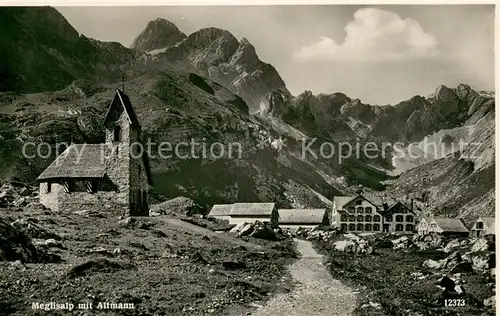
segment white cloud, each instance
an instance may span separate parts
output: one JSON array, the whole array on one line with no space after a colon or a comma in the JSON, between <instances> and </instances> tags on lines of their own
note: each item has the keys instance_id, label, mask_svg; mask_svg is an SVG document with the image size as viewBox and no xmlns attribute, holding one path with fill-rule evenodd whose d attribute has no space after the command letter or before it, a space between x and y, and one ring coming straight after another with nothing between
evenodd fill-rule
<instances>
[{"instance_id":1,"label":"white cloud","mask_svg":"<svg viewBox=\"0 0 500 316\"><path fill-rule=\"evenodd\" d=\"M354 19L345 26L346 36L344 42L340 44L328 37L323 37L317 42L301 48L293 54L293 58L300 61L315 60L350 60L365 61L415 58L431 56L437 54L437 40L431 35L424 32L418 22L410 18L403 19L398 15L392 12L373 8L365 8L355 12Z\"/></svg>"}]
</instances>

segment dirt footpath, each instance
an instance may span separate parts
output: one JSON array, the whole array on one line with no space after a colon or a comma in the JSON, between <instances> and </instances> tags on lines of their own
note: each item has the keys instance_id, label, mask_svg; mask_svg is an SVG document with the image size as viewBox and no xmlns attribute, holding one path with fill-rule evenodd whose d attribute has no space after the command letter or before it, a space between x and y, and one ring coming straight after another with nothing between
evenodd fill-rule
<instances>
[{"instance_id":1,"label":"dirt footpath","mask_svg":"<svg viewBox=\"0 0 500 316\"><path fill-rule=\"evenodd\" d=\"M328 315L353 315L353 311L356 306L356 295L352 289L333 279L322 262L323 257L314 250L310 242L296 239L298 249L303 257L291 266L291 273L294 280L298 284L292 292L275 296L263 306L253 313L254 316L276 316L281 315L288 316L319 315L323 316Z\"/></svg>"}]
</instances>

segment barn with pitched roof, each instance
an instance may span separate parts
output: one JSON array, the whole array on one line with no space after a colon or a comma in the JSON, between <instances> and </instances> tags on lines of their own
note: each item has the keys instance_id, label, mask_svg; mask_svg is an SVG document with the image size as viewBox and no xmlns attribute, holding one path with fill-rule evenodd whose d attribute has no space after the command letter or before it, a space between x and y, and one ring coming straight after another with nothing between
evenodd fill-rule
<instances>
[{"instance_id":1,"label":"barn with pitched roof","mask_svg":"<svg viewBox=\"0 0 500 316\"><path fill-rule=\"evenodd\" d=\"M316 227L320 225L329 225L329 221L328 214L326 209L278 209L279 217L279 226L282 228L288 228L293 230L297 229L301 227L306 228L312 228Z\"/></svg>"},{"instance_id":2,"label":"barn with pitched roof","mask_svg":"<svg viewBox=\"0 0 500 316\"><path fill-rule=\"evenodd\" d=\"M223 220L230 220L230 215L232 207L232 204L214 204L208 216Z\"/></svg>"},{"instance_id":3,"label":"barn with pitched roof","mask_svg":"<svg viewBox=\"0 0 500 316\"><path fill-rule=\"evenodd\" d=\"M495 234L495 217L491 217L481 216L476 220L471 228L470 233L471 237L480 237L491 234Z\"/></svg>"},{"instance_id":4,"label":"barn with pitched roof","mask_svg":"<svg viewBox=\"0 0 500 316\"><path fill-rule=\"evenodd\" d=\"M235 203L231 204L217 204L213 206L208 216L225 220L228 220L230 224L237 224L255 222L255 221L266 222L277 225L279 216L275 203Z\"/></svg>"},{"instance_id":5,"label":"barn with pitched roof","mask_svg":"<svg viewBox=\"0 0 500 316\"><path fill-rule=\"evenodd\" d=\"M461 236L465 237L469 235L469 231L462 220L462 219L458 218L442 217L434 217L429 224L429 228L428 233L435 233L448 236Z\"/></svg>"},{"instance_id":6,"label":"barn with pitched roof","mask_svg":"<svg viewBox=\"0 0 500 316\"><path fill-rule=\"evenodd\" d=\"M117 90L109 107L104 121L105 133L105 142L100 144L72 144L43 171L38 178L40 189L40 203L54 211L73 211L85 209L95 209L99 210L107 207L118 210L124 216L145 216L149 215L148 200L148 188L152 185L147 153L141 149L141 128L129 98L123 91Z\"/></svg>"},{"instance_id":7,"label":"barn with pitched roof","mask_svg":"<svg viewBox=\"0 0 500 316\"><path fill-rule=\"evenodd\" d=\"M278 220L279 216L275 203L233 203L232 206L230 215L231 217L230 224L238 224L246 222L256 222L254 221L268 222L272 224L278 224Z\"/></svg>"}]
</instances>

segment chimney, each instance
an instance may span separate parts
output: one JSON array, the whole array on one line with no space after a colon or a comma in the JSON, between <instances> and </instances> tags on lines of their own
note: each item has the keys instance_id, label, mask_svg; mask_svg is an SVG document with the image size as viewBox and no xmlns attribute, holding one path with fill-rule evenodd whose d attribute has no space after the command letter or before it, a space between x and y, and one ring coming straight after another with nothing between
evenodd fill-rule
<instances>
[{"instance_id":1,"label":"chimney","mask_svg":"<svg viewBox=\"0 0 500 316\"><path fill-rule=\"evenodd\" d=\"M411 198L411 207L410 208L413 213L414 210L414 200L415 199Z\"/></svg>"}]
</instances>

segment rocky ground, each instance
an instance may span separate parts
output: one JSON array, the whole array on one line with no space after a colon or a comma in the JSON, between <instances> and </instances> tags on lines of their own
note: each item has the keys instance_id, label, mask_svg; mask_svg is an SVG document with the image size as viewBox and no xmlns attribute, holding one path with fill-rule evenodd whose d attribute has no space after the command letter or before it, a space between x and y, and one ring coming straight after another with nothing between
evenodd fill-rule
<instances>
[{"instance_id":1,"label":"rocky ground","mask_svg":"<svg viewBox=\"0 0 500 316\"><path fill-rule=\"evenodd\" d=\"M331 275L349 285L360 287L360 299L356 311L360 315L474 315L495 315L495 250L494 238L469 239L465 238L442 238L438 236L413 236L381 235L359 236L339 233L331 234L328 240L319 239L314 243L319 252L328 256L327 262Z\"/></svg>"},{"instance_id":2,"label":"rocky ground","mask_svg":"<svg viewBox=\"0 0 500 316\"><path fill-rule=\"evenodd\" d=\"M244 315L265 302L271 294L288 291L293 287L289 279L286 265L296 258L293 241L289 238L273 241L247 236L242 239L234 237L230 234L193 224L211 222L206 219L173 214L142 218L121 218L95 210L75 213L54 213L45 209L33 201L20 207L8 206L0 209L0 309L3 315L22 315L39 314L33 307L34 303L73 304L75 315ZM56 315L69 314L65 308L50 313ZM99 310L99 302L133 305L101 305ZM92 302L93 310L87 309Z\"/></svg>"}]
</instances>

